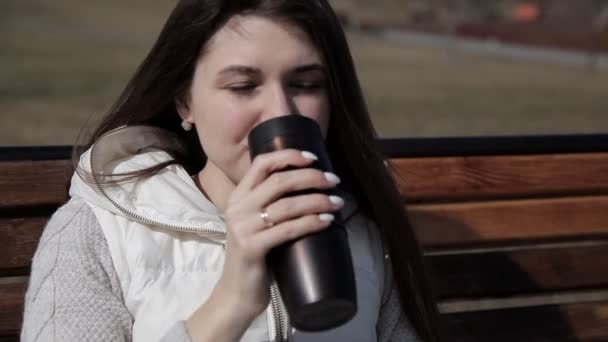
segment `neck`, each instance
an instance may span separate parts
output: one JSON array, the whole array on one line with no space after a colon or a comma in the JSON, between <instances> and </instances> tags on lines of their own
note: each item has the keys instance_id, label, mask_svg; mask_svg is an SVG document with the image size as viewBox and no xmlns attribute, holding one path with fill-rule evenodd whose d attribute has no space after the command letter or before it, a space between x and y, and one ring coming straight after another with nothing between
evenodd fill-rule
<instances>
[{"instance_id":1,"label":"neck","mask_svg":"<svg viewBox=\"0 0 608 342\"><path fill-rule=\"evenodd\" d=\"M205 196L223 213L225 210L229 196L236 186L231 179L227 177L225 173L214 164L209 161L202 170L197 174L198 185Z\"/></svg>"}]
</instances>

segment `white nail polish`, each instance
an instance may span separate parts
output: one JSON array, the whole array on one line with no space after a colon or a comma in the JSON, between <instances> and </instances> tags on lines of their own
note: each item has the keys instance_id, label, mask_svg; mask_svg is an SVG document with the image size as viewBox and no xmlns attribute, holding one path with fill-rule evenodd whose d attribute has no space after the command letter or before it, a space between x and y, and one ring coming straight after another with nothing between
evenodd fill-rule
<instances>
[{"instance_id":1,"label":"white nail polish","mask_svg":"<svg viewBox=\"0 0 608 342\"><path fill-rule=\"evenodd\" d=\"M341 197L331 195L333 196L329 196L329 198L330 202L337 206L337 207L341 208L343 207L345 202L344 201Z\"/></svg>"},{"instance_id":2,"label":"white nail polish","mask_svg":"<svg viewBox=\"0 0 608 342\"><path fill-rule=\"evenodd\" d=\"M335 184L339 184L341 182L340 178L336 175L332 173L328 172L325 172L324 175L327 180Z\"/></svg>"},{"instance_id":3,"label":"white nail polish","mask_svg":"<svg viewBox=\"0 0 608 342\"><path fill-rule=\"evenodd\" d=\"M335 219L334 215L325 213L323 214L319 214L319 219L322 221L327 222L331 222Z\"/></svg>"},{"instance_id":4,"label":"white nail polish","mask_svg":"<svg viewBox=\"0 0 608 342\"><path fill-rule=\"evenodd\" d=\"M318 160L318 158L315 154L308 151L302 151L301 154L304 158L312 160Z\"/></svg>"}]
</instances>

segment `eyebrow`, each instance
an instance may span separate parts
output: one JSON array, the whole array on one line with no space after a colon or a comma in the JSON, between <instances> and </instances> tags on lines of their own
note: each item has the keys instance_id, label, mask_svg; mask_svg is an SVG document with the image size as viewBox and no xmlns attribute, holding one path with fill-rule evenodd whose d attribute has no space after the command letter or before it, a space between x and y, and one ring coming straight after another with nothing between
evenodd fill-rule
<instances>
[{"instance_id":1,"label":"eyebrow","mask_svg":"<svg viewBox=\"0 0 608 342\"><path fill-rule=\"evenodd\" d=\"M218 76L223 76L231 74L242 74L250 76L257 76L261 74L261 70L258 68L242 65L231 65L219 71ZM291 71L291 73L298 74L305 73L313 71L319 71L325 74L325 67L318 63L313 63L309 64L303 65L297 67Z\"/></svg>"},{"instance_id":2,"label":"eyebrow","mask_svg":"<svg viewBox=\"0 0 608 342\"><path fill-rule=\"evenodd\" d=\"M217 75L222 76L230 74L238 74L253 75L257 75L261 73L260 69L252 67L241 65L231 65L221 70Z\"/></svg>"},{"instance_id":3,"label":"eyebrow","mask_svg":"<svg viewBox=\"0 0 608 342\"><path fill-rule=\"evenodd\" d=\"M312 71L319 71L323 73L325 73L325 67L318 63L313 63L311 64L303 65L295 68L292 72L295 73L304 73Z\"/></svg>"}]
</instances>

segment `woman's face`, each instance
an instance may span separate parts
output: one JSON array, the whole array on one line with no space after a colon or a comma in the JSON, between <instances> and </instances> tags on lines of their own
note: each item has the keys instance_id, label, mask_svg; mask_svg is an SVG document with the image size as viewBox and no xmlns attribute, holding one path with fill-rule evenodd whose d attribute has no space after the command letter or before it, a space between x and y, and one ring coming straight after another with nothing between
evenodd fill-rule
<instances>
[{"instance_id":1,"label":"woman's face","mask_svg":"<svg viewBox=\"0 0 608 342\"><path fill-rule=\"evenodd\" d=\"M323 60L307 35L298 28L285 22L257 16L235 16L211 39L196 67L189 95L184 101L178 101L178 110L181 117L194 124L210 164L219 169L236 185L250 166L247 135L257 124L275 117L291 114L298 114L314 119L320 126L325 137L329 122L329 106Z\"/></svg>"}]
</instances>

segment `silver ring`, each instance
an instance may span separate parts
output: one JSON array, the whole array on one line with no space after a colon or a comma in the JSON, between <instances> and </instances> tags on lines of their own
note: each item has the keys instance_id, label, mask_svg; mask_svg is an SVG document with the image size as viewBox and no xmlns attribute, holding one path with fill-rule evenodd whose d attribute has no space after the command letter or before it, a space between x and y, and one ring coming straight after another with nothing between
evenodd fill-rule
<instances>
[{"instance_id":1,"label":"silver ring","mask_svg":"<svg viewBox=\"0 0 608 342\"><path fill-rule=\"evenodd\" d=\"M273 222L270 220L268 212L265 209L261 211L259 215L264 222L266 226L266 227L270 227L274 226L274 222Z\"/></svg>"}]
</instances>

